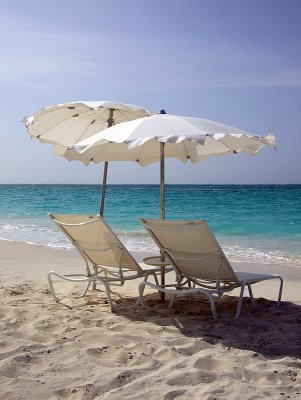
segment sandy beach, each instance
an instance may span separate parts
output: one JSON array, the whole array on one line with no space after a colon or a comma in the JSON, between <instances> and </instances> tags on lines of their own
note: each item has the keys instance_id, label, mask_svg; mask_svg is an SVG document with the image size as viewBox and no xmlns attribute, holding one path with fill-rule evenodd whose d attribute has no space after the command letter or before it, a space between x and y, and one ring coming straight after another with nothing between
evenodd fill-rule
<instances>
[{"instance_id":1,"label":"sandy beach","mask_svg":"<svg viewBox=\"0 0 301 400\"><path fill-rule=\"evenodd\" d=\"M280 273L284 279L283 301L280 307L276 308L277 282L265 282L253 287L256 300L256 310L252 309L246 297L243 305L242 314L239 320L234 319L237 302L236 293L217 302L218 321L213 323L209 303L196 297L193 302L187 298L177 300L176 307L171 310L158 301L158 294L147 289L145 308L136 305L138 281L132 282L121 288L114 289L115 314L110 312L104 293L99 290L91 291L85 300L77 298L82 286L65 283L59 285L58 290L72 309L54 303L49 291L46 276L50 270L64 272L77 270L81 273L83 264L79 256L73 251L56 250L45 247L4 241L0 241L1 305L1 326L0 397L7 400L30 399L142 399L208 399L301 399L301 268L248 264L235 265L236 269Z\"/></svg>"}]
</instances>

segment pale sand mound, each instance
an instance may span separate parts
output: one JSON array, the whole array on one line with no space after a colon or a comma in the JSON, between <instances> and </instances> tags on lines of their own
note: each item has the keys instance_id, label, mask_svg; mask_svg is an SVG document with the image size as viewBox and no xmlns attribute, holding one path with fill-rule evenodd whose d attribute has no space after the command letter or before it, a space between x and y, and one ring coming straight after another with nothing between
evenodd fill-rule
<instances>
[{"instance_id":1,"label":"pale sand mound","mask_svg":"<svg viewBox=\"0 0 301 400\"><path fill-rule=\"evenodd\" d=\"M301 305L285 301L278 309L275 302L261 298L256 299L257 308L254 312L246 299L244 303L241 318L234 320L237 298L228 296L217 303L218 322L213 323L209 303L201 300L178 299L175 310L167 310L167 304L160 304L156 293L146 295L146 307L136 306L136 292L118 289L119 295L113 296L117 312L110 313L104 294L99 291L90 292L85 305L71 310L53 302L45 281L40 283L28 281L18 284L2 283L0 313L1 332L0 379L1 399L9 400L30 399L105 399L109 400L134 399L208 399L301 399ZM64 292L70 304L83 303L83 300L72 300L67 290L73 290L72 299L79 290L68 283Z\"/></svg>"}]
</instances>

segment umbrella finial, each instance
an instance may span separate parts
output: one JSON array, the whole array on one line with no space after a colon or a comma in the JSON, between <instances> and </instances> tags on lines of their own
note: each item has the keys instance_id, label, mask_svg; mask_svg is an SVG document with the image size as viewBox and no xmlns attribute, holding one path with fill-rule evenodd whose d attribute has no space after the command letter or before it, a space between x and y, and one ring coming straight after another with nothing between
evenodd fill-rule
<instances>
[{"instance_id":1,"label":"umbrella finial","mask_svg":"<svg viewBox=\"0 0 301 400\"><path fill-rule=\"evenodd\" d=\"M166 114L166 111L163 109L162 109L157 113L160 114Z\"/></svg>"}]
</instances>

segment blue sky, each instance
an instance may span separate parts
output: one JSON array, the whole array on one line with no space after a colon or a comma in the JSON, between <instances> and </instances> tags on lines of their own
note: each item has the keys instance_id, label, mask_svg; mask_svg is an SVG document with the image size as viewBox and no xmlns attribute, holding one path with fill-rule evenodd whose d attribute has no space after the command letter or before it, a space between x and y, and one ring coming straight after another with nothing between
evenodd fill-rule
<instances>
[{"instance_id":1,"label":"blue sky","mask_svg":"<svg viewBox=\"0 0 301 400\"><path fill-rule=\"evenodd\" d=\"M213 119L263 136L270 130L276 135L277 151L265 147L255 158L240 154L235 156L213 157L197 165L183 165L178 161L169 159L166 165L166 183L301 183L300 133L301 121L301 0L110 0L70 1L0 0L0 81L2 153L0 159L0 183L101 183L102 165L85 166L79 163L56 158L50 146L31 139L21 121L25 115L31 115L40 108L67 101L86 100L110 100L140 105L153 111L165 108L168 113ZM158 183L160 167L156 164L145 168L129 163L110 163L108 183Z\"/></svg>"}]
</instances>

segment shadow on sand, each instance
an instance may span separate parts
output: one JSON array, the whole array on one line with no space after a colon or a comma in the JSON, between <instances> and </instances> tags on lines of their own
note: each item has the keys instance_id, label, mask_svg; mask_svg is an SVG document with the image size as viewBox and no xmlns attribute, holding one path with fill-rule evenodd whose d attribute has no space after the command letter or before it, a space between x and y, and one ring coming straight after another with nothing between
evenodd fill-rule
<instances>
[{"instance_id":1,"label":"shadow on sand","mask_svg":"<svg viewBox=\"0 0 301 400\"><path fill-rule=\"evenodd\" d=\"M237 298L232 296L225 296L216 302L218 317L218 322L213 322L209 302L204 299L179 298L174 309L168 309L168 300L165 304L159 303L157 294L147 294L145 298L145 303L144 307L136 305L137 298L115 298L115 313L126 318L131 321L142 321L155 324L165 328L171 327L176 328L186 337L198 338L212 344L221 343L227 347L247 350L255 352L254 356L261 354L267 357L278 357L289 356L301 358L301 306L290 302L282 302L278 308L276 302L262 298L255 299L256 309L252 308L248 298L244 299L241 315L239 319L234 319L237 305Z\"/></svg>"}]
</instances>

